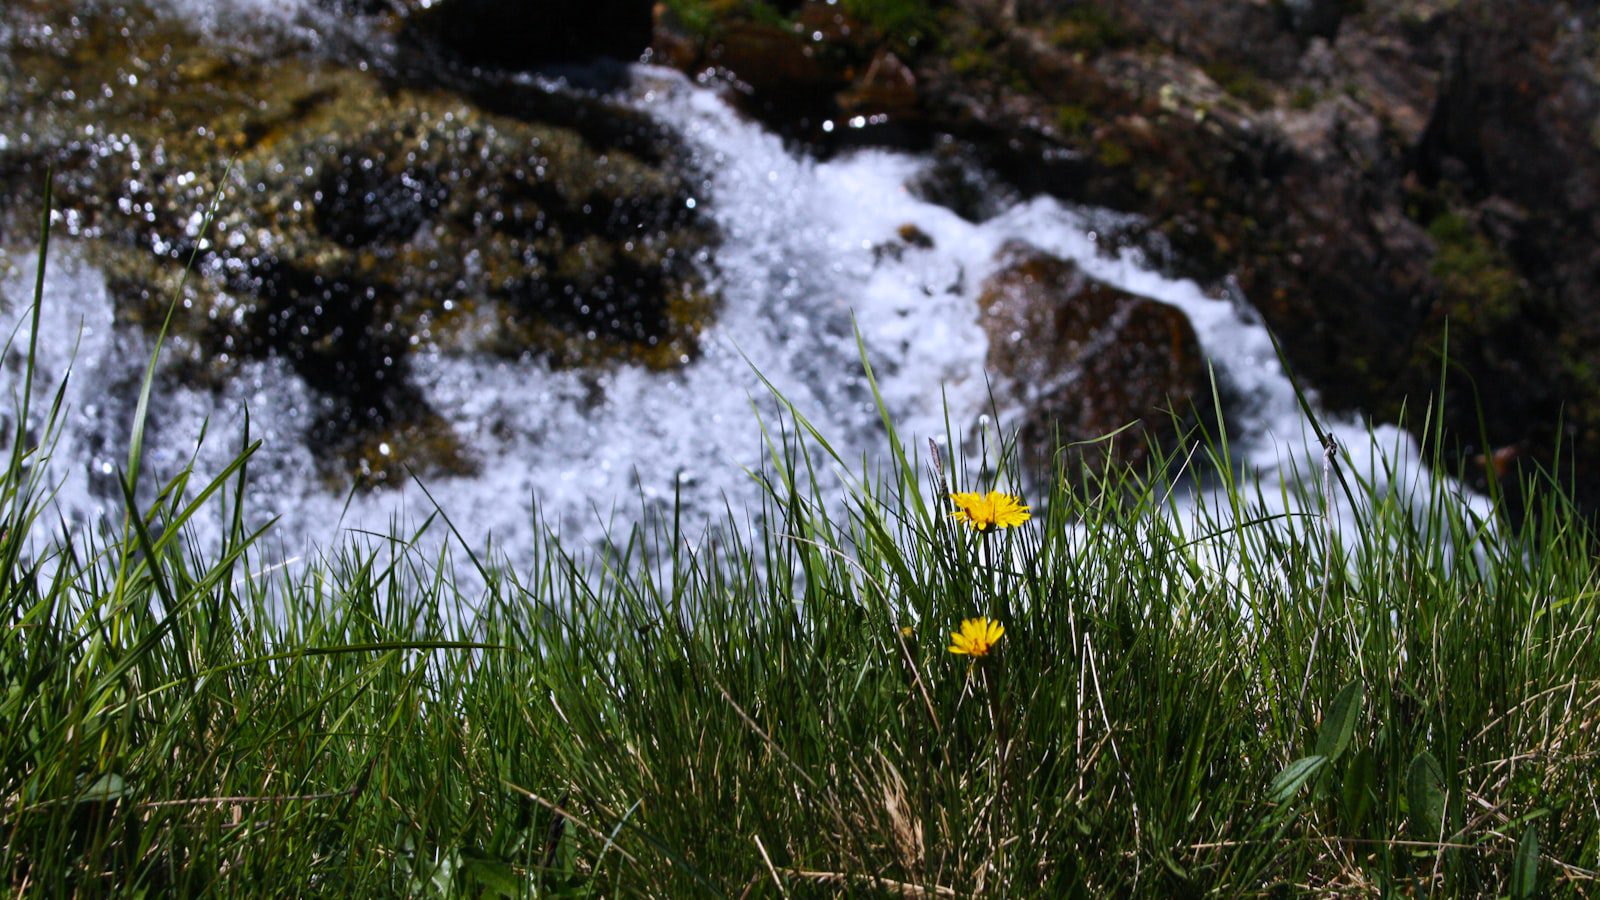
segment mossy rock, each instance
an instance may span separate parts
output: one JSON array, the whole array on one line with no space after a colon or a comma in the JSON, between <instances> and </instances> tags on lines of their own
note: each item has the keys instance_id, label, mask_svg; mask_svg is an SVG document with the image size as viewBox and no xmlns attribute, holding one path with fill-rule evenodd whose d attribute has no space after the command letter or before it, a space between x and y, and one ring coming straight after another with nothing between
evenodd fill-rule
<instances>
[{"instance_id":1,"label":"mossy rock","mask_svg":"<svg viewBox=\"0 0 1600 900\"><path fill-rule=\"evenodd\" d=\"M577 93L569 102L541 87L505 79L467 91L311 54L252 54L195 34L176 21L136 6L87 8L71 18L42 6L16 13L56 23L51 41L17 41L8 63L18 76L0 115L0 134L29 136L0 147L0 189L17 200L1 215L0 236L30 234L47 168L55 171L55 202L63 224L107 270L123 324L158 329L191 255L197 260L180 296L173 327L185 372L216 385L237 359L282 356L334 412L334 428L309 443L328 463L367 486L386 483L373 446L388 444L397 461L448 472L470 465L411 383L410 360L419 349L544 359L559 367L634 363L662 370L694 358L699 334L717 312L698 262L718 236L690 202L696 177L672 137L633 110ZM143 65L141 51L164 46L161 66Z\"/></svg>"}]
</instances>

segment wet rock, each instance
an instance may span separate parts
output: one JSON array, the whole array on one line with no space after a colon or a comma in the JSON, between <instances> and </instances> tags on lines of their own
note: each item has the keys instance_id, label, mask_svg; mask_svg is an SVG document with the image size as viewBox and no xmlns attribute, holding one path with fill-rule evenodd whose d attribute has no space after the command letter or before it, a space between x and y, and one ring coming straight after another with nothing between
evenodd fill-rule
<instances>
[{"instance_id":1,"label":"wet rock","mask_svg":"<svg viewBox=\"0 0 1600 900\"><path fill-rule=\"evenodd\" d=\"M580 62L602 57L634 61L650 46L652 31L652 3L648 0L443 0L416 12L410 19L409 29L415 37L436 42L467 64L518 70L532 69L555 63Z\"/></svg>"},{"instance_id":2,"label":"wet rock","mask_svg":"<svg viewBox=\"0 0 1600 900\"><path fill-rule=\"evenodd\" d=\"M901 224L895 231L895 239L875 244L872 249L874 261L879 262L889 259L898 261L904 259L907 252L932 249L935 245L934 239L914 223Z\"/></svg>"},{"instance_id":3,"label":"wet rock","mask_svg":"<svg viewBox=\"0 0 1600 900\"><path fill-rule=\"evenodd\" d=\"M931 249L936 245L933 238L915 224L911 223L904 223L896 229L897 236L908 246L920 249Z\"/></svg>"},{"instance_id":4,"label":"wet rock","mask_svg":"<svg viewBox=\"0 0 1600 900\"><path fill-rule=\"evenodd\" d=\"M1233 278L1281 338L1291 364L1327 405L1393 420L1409 407L1413 426L1444 371L1446 433L1468 457L1515 445L1529 464L1552 461L1557 443L1570 441L1584 503L1600 509L1600 255L1600 44L1600 12L1571 0L1531 6L1507 0L1416 0L1379 4L1324 0L1091 0L1069 4L1032 0L965 0L940 12L941 40L910 47L823 32L813 56L848 61L840 76L859 80L864 60L890 49L916 80L913 119L927 128L939 161L907 187L976 221L992 213L994 196L1017 190L1136 213L1150 226L1129 236L1177 273L1213 283ZM1449 366L1440 359L1449 323Z\"/></svg>"},{"instance_id":5,"label":"wet rock","mask_svg":"<svg viewBox=\"0 0 1600 900\"><path fill-rule=\"evenodd\" d=\"M154 330L176 296L173 365L198 384L221 384L238 359L285 358L325 406L324 424L308 438L330 481L380 485L407 466L422 474L462 472L474 464L416 386L411 360L420 352L536 358L564 367L630 362L658 369L678 367L697 354L696 336L717 311L697 262L716 237L692 208L692 179L668 135L642 125L638 114L585 94L572 97L508 79L479 82L492 105L443 84L404 80L320 56L266 58L217 46L170 19L122 6L99 17L82 12L51 27L49 40L17 40L8 59L26 75L0 105L0 134L27 136L0 149L0 192L16 200L0 217L0 239L29 240L46 167L54 167L59 228L87 242L108 274L120 323ZM160 62L141 61L134 47L165 47ZM194 251L197 264L186 282L180 273ZM203 215L215 196L215 218Z\"/></svg>"},{"instance_id":6,"label":"wet rock","mask_svg":"<svg viewBox=\"0 0 1600 900\"><path fill-rule=\"evenodd\" d=\"M803 139L817 149L885 142L904 143L914 134L919 136L921 122L916 73L903 55L905 44L855 16L836 0L804 0L774 4L658 3L651 58L698 76L714 72L730 84L729 100L779 133ZM851 128L836 128L842 118L860 118Z\"/></svg>"},{"instance_id":7,"label":"wet rock","mask_svg":"<svg viewBox=\"0 0 1600 900\"><path fill-rule=\"evenodd\" d=\"M1479 455L1480 421L1492 447L1520 446L1528 462L1551 461L1558 441L1573 441L1562 457L1576 462L1583 502L1600 509L1600 413L1600 315L1594 302L1600 270L1600 145L1592 134L1600 109L1595 12L1582 4L1556 3L1533 10L1499 0L1458 3L1415 2L1342 8L1336 28L1274 14L1267 4L1198 2L1087 4L1063 19L1041 6L1035 19L1004 26L980 54L915 60L923 112L1003 160L1013 150L1015 163L995 167L1012 182L1072 200L1137 212L1149 220L1179 273L1207 280L1233 277L1279 335L1297 372L1330 405L1393 420L1408 406L1413 427L1444 371L1443 414L1451 446ZM1085 9L1099 10L1116 28L1095 27ZM1449 324L1449 366L1442 359Z\"/></svg>"},{"instance_id":8,"label":"wet rock","mask_svg":"<svg viewBox=\"0 0 1600 900\"><path fill-rule=\"evenodd\" d=\"M1095 471L1106 465L1136 465L1148 459L1150 442L1169 448L1179 436L1180 428L1207 393L1206 368L1192 327L1180 309L1134 295L1088 277L1074 264L1025 245L1012 244L1002 249L1002 268L984 284L980 298L981 322L989 341L988 366L1001 377L996 390L1021 407L1020 439L1025 458L1038 468L1060 465L1073 476L1084 463ZM1108 442L1068 448L1069 444L1099 439L1132 424ZM1060 446L1066 455L1053 461L1049 455Z\"/></svg>"},{"instance_id":9,"label":"wet rock","mask_svg":"<svg viewBox=\"0 0 1600 900\"><path fill-rule=\"evenodd\" d=\"M842 113L847 115L886 116L897 119L916 115L917 105L916 76L894 53L882 48L873 58L865 73L847 89L838 94L837 101Z\"/></svg>"},{"instance_id":10,"label":"wet rock","mask_svg":"<svg viewBox=\"0 0 1600 900\"><path fill-rule=\"evenodd\" d=\"M708 42L705 58L710 64L727 69L759 98L783 108L820 108L848 81L840 66L818 53L822 46L793 28L758 22L734 22Z\"/></svg>"},{"instance_id":11,"label":"wet rock","mask_svg":"<svg viewBox=\"0 0 1600 900\"><path fill-rule=\"evenodd\" d=\"M968 143L949 140L936 148L932 162L909 181L906 189L919 199L942 206L971 222L984 222L999 214L1020 198L1018 191L997 176L984 162L979 151Z\"/></svg>"}]
</instances>

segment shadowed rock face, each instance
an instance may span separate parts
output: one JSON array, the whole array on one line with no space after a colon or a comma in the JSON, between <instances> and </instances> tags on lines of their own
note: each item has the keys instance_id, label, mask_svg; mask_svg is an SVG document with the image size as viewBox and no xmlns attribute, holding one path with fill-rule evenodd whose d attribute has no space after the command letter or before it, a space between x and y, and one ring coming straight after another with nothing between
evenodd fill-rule
<instances>
[{"instance_id":1,"label":"shadowed rock face","mask_svg":"<svg viewBox=\"0 0 1600 900\"><path fill-rule=\"evenodd\" d=\"M327 415L308 442L320 455L329 481L379 485L408 465L421 472L464 472L474 465L414 386L411 359L419 350L541 358L563 367L630 361L661 370L679 366L697 354L696 336L715 311L696 262L716 237L688 203L695 183L673 137L640 115L595 96L554 92L482 75L463 91L444 70L438 80L320 53L254 53L199 36L179 22L136 7L89 7L70 17L41 3L4 14L18 26L8 51L0 134L18 136L0 150L0 192L12 200L0 221L0 239L30 242L46 166L55 168L56 209L107 272L122 323L158 328L192 250L201 250L175 317L175 371L191 381L220 385L240 359L283 357L315 392ZM202 245L202 214L215 195L219 205Z\"/></svg>"},{"instance_id":2,"label":"shadowed rock face","mask_svg":"<svg viewBox=\"0 0 1600 900\"><path fill-rule=\"evenodd\" d=\"M913 107L890 115L902 128L853 131L845 138L802 129L800 135L825 149L846 140L940 146L946 134L1018 189L1139 213L1149 226L1120 236L1155 251L1174 272L1212 283L1233 278L1281 339L1291 364L1328 405L1392 420L1406 407L1413 427L1443 377L1445 433L1469 461L1462 473L1480 484L1489 472L1471 460L1518 456L1548 464L1562 441L1583 503L1600 510L1600 220L1600 13L1583 2L1269 0L971 0L931 6L941 39L908 46L904 37L854 26L847 37L800 27L791 30L846 86L825 85L812 120L838 114L861 87L868 58L888 46L911 72ZM684 30L663 18L655 41L692 69L709 64L706 56L683 53ZM687 43L710 48L726 32L715 17ZM756 94L748 103L761 108L760 78L724 61ZM1480 446L1480 409L1489 447ZM1449 367L1442 364L1448 322Z\"/></svg>"},{"instance_id":3,"label":"shadowed rock face","mask_svg":"<svg viewBox=\"0 0 1600 900\"><path fill-rule=\"evenodd\" d=\"M1186 316L1174 307L1128 293L1086 276L1076 265L1027 246L1012 244L1002 249L1002 268L984 284L980 298L981 322L989 341L988 368L1002 377L996 391L1023 407L1020 435L1025 459L1038 468L1060 465L1068 475L1076 476L1081 462L1096 471L1106 464L1140 464L1148 457L1150 443L1170 448L1178 437L1180 423L1191 419L1195 404L1207 396L1206 367L1194 332ZM1112 441L1071 450L1067 459L1051 460L1047 448L1100 438L1132 424Z\"/></svg>"},{"instance_id":4,"label":"shadowed rock face","mask_svg":"<svg viewBox=\"0 0 1600 900\"><path fill-rule=\"evenodd\" d=\"M420 40L436 42L466 64L525 70L556 63L586 62L600 56L633 62L650 44L652 28L652 3L647 0L444 0L430 6L423 6L411 16L406 27Z\"/></svg>"}]
</instances>

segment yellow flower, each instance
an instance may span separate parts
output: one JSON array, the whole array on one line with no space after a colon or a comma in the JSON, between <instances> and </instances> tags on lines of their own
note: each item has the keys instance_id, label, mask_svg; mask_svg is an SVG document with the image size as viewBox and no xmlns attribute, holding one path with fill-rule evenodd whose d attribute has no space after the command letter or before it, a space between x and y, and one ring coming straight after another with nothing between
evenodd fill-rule
<instances>
[{"instance_id":1,"label":"yellow flower","mask_svg":"<svg viewBox=\"0 0 1600 900\"><path fill-rule=\"evenodd\" d=\"M952 642L948 649L954 654L978 657L985 656L1004 633L1004 627L997 621L992 621L985 617L963 620L960 630L952 633Z\"/></svg>"},{"instance_id":2,"label":"yellow flower","mask_svg":"<svg viewBox=\"0 0 1600 900\"><path fill-rule=\"evenodd\" d=\"M950 498L958 508L951 516L958 521L966 522L974 531L985 532L995 529L1019 526L1031 518L1028 506L1022 504L1019 498L996 491L991 491L985 495L974 493L951 493Z\"/></svg>"}]
</instances>

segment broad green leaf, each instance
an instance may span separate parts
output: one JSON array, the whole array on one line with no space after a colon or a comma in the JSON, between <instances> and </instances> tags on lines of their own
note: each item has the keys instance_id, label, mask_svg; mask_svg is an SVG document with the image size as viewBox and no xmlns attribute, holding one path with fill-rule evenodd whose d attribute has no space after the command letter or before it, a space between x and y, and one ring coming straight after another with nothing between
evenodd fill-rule
<instances>
[{"instance_id":1,"label":"broad green leaf","mask_svg":"<svg viewBox=\"0 0 1600 900\"><path fill-rule=\"evenodd\" d=\"M517 898L527 894L527 886L519 880L514 869L510 864L500 860L478 857L466 857L463 862L462 873L479 897Z\"/></svg>"},{"instance_id":2,"label":"broad green leaf","mask_svg":"<svg viewBox=\"0 0 1600 900\"><path fill-rule=\"evenodd\" d=\"M1411 821L1418 837L1429 840L1441 839L1446 807L1445 784L1441 765L1431 753L1425 750L1415 757L1410 765L1407 778L1407 791Z\"/></svg>"},{"instance_id":3,"label":"broad green leaf","mask_svg":"<svg viewBox=\"0 0 1600 900\"><path fill-rule=\"evenodd\" d=\"M1350 743L1361 710L1363 697L1359 680L1352 680L1340 690L1328 708L1318 735L1315 751L1317 755L1325 756L1330 762L1338 759Z\"/></svg>"},{"instance_id":4,"label":"broad green leaf","mask_svg":"<svg viewBox=\"0 0 1600 900\"><path fill-rule=\"evenodd\" d=\"M1362 829L1374 803L1378 778L1377 758L1370 748L1363 748L1354 754L1342 774L1341 797L1348 826L1354 832Z\"/></svg>"},{"instance_id":5,"label":"broad green leaf","mask_svg":"<svg viewBox=\"0 0 1600 900\"><path fill-rule=\"evenodd\" d=\"M443 855L436 866L432 869L425 887L431 890L431 895L437 897L448 898L454 895L454 884L456 873L460 866L460 855L454 851Z\"/></svg>"},{"instance_id":6,"label":"broad green leaf","mask_svg":"<svg viewBox=\"0 0 1600 900\"><path fill-rule=\"evenodd\" d=\"M76 800L81 803L90 802L108 802L120 799L126 794L126 785L124 779L116 773L108 773L95 779L84 787L80 792Z\"/></svg>"},{"instance_id":7,"label":"broad green leaf","mask_svg":"<svg viewBox=\"0 0 1600 900\"><path fill-rule=\"evenodd\" d=\"M1530 822L1523 833L1513 865L1511 877L1510 890L1511 896L1518 900L1535 896L1537 889L1537 881L1540 849L1536 824Z\"/></svg>"},{"instance_id":8,"label":"broad green leaf","mask_svg":"<svg viewBox=\"0 0 1600 900\"><path fill-rule=\"evenodd\" d=\"M1274 780L1268 790L1268 799L1275 803L1283 803L1293 796L1327 761L1326 756L1312 755L1295 760L1286 766Z\"/></svg>"}]
</instances>

